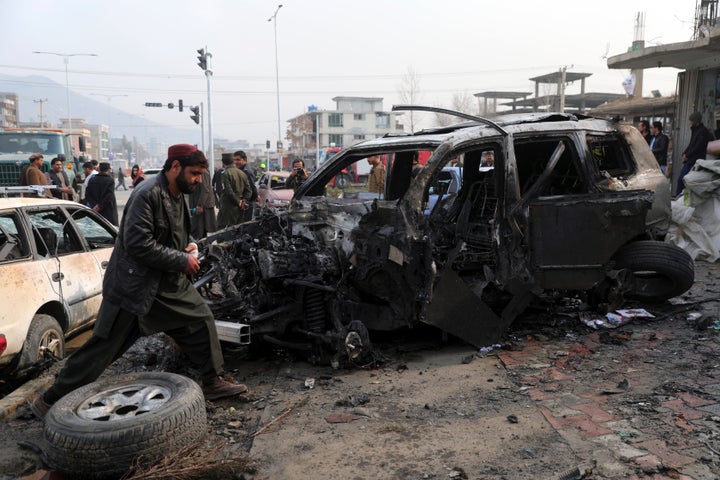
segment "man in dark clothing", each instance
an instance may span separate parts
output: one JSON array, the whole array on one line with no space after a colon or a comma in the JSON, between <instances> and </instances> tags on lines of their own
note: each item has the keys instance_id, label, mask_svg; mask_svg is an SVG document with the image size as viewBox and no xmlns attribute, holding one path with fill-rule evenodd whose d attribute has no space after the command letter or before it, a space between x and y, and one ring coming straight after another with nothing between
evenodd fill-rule
<instances>
[{"instance_id":1,"label":"man in dark clothing","mask_svg":"<svg viewBox=\"0 0 720 480\"><path fill-rule=\"evenodd\" d=\"M646 120L641 120L638 124L638 130L641 134L648 144L650 144L652 136L650 130L650 123Z\"/></svg>"},{"instance_id":2,"label":"man in dark clothing","mask_svg":"<svg viewBox=\"0 0 720 480\"><path fill-rule=\"evenodd\" d=\"M74 191L70 183L66 173L63 168L63 159L56 157L51 160L51 170L49 170L47 174L50 184L54 185L57 187L51 191L52 195L56 198L66 200L73 200L73 195Z\"/></svg>"},{"instance_id":3,"label":"man in dark clothing","mask_svg":"<svg viewBox=\"0 0 720 480\"><path fill-rule=\"evenodd\" d=\"M202 176L202 181L198 184L193 192L188 195L188 199L191 216L191 234L196 239L200 239L217 230L217 225L215 209L215 197L212 189L210 173L206 170Z\"/></svg>"},{"instance_id":4,"label":"man in dark clothing","mask_svg":"<svg viewBox=\"0 0 720 480\"><path fill-rule=\"evenodd\" d=\"M208 166L205 156L192 145L181 144L171 146L162 172L152 180L137 185L126 206L115 246L103 281L103 299L91 338L69 358L53 385L30 405L33 413L41 419L56 401L71 391L95 380L109 364L119 357L141 336L164 332L174 339L202 379L202 389L206 399L212 400L247 392L247 386L228 382L220 377L223 359L212 312L188 279L200 269L196 245L189 236L190 218L183 196L192 192Z\"/></svg>"},{"instance_id":5,"label":"man in dark clothing","mask_svg":"<svg viewBox=\"0 0 720 480\"><path fill-rule=\"evenodd\" d=\"M650 148L654 155L663 173L666 173L668 145L669 141L667 136L663 132L662 122L654 121L651 127L652 138L650 142Z\"/></svg>"},{"instance_id":6,"label":"man in dark clothing","mask_svg":"<svg viewBox=\"0 0 720 480\"><path fill-rule=\"evenodd\" d=\"M110 164L106 162L99 163L99 173L90 178L85 194L85 200L88 206L100 214L114 225L118 225L117 203L115 195L115 183L110 173Z\"/></svg>"},{"instance_id":7,"label":"man in dark clothing","mask_svg":"<svg viewBox=\"0 0 720 480\"><path fill-rule=\"evenodd\" d=\"M710 131L706 128L702 122L702 115L698 112L694 112L689 116L689 120L691 129L691 137L688 145L682 155L683 165L678 177L677 188L676 195L682 193L684 189L683 177L692 169L698 159L702 159L706 158L708 144L712 138Z\"/></svg>"},{"instance_id":8,"label":"man in dark clothing","mask_svg":"<svg viewBox=\"0 0 720 480\"><path fill-rule=\"evenodd\" d=\"M233 155L233 159L235 166L241 170L246 176L248 180L248 184L246 188L250 188L250 199L248 203L248 207L244 212L243 221L251 220L253 216L253 208L258 199L258 192L255 183L255 176L254 171L247 166L247 157L244 151L235 151Z\"/></svg>"},{"instance_id":9,"label":"man in dark clothing","mask_svg":"<svg viewBox=\"0 0 720 480\"><path fill-rule=\"evenodd\" d=\"M127 188L125 184L125 177L122 165L118 170L117 179L118 177L118 182L116 187L115 188L116 190L122 187L123 191L127 191Z\"/></svg>"}]
</instances>

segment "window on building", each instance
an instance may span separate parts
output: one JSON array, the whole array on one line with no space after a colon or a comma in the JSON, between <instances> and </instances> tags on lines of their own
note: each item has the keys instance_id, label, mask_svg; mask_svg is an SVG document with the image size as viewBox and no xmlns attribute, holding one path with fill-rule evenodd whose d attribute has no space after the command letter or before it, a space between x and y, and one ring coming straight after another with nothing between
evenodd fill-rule
<instances>
[{"instance_id":1,"label":"window on building","mask_svg":"<svg viewBox=\"0 0 720 480\"><path fill-rule=\"evenodd\" d=\"M331 113L328 117L328 126L331 127L343 127L343 114L339 113Z\"/></svg>"},{"instance_id":2,"label":"window on building","mask_svg":"<svg viewBox=\"0 0 720 480\"><path fill-rule=\"evenodd\" d=\"M384 113L376 113L376 121L375 123L377 128L388 128L390 125L390 117L388 114Z\"/></svg>"},{"instance_id":3,"label":"window on building","mask_svg":"<svg viewBox=\"0 0 720 480\"><path fill-rule=\"evenodd\" d=\"M355 134L354 136L353 134L353 139L356 140L365 140L366 136L363 134Z\"/></svg>"},{"instance_id":4,"label":"window on building","mask_svg":"<svg viewBox=\"0 0 720 480\"><path fill-rule=\"evenodd\" d=\"M329 137L329 143L339 146L343 145L343 135L341 134L330 134Z\"/></svg>"},{"instance_id":5,"label":"window on building","mask_svg":"<svg viewBox=\"0 0 720 480\"><path fill-rule=\"evenodd\" d=\"M356 113L353 115L353 119L357 121L364 121L365 119L366 118L364 113Z\"/></svg>"}]
</instances>

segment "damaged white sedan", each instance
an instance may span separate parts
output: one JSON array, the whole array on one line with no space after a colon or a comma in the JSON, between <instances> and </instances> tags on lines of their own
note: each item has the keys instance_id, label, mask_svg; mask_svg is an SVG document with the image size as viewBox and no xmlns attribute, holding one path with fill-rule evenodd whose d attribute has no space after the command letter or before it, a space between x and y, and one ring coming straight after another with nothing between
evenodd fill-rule
<instances>
[{"instance_id":1,"label":"damaged white sedan","mask_svg":"<svg viewBox=\"0 0 720 480\"><path fill-rule=\"evenodd\" d=\"M661 241L668 227L670 187L641 135L631 126L600 119L549 113L499 117L496 121L456 113L468 122L407 135L370 140L344 150L318 169L297 191L288 212L262 212L256 220L212 234L201 242L203 269L194 282L216 315L223 339L237 343L272 344L305 352L311 360L339 362L347 358L353 360L371 351L370 331L391 330L426 322L480 347L497 342L514 319L536 298L559 293L578 296L601 312L619 307L628 299L650 302L664 301L688 290L694 281L693 261L683 250ZM362 182L335 188L334 177L377 155L385 166L384 185L380 194ZM453 189L443 177L443 168L453 166L462 172Z\"/></svg>"},{"instance_id":2,"label":"damaged white sedan","mask_svg":"<svg viewBox=\"0 0 720 480\"><path fill-rule=\"evenodd\" d=\"M102 279L116 239L116 228L94 211L75 202L45 198L0 198L0 297L4 298L4 306L0 313L0 378L21 377L32 372L65 355L65 337L92 325L97 317L102 297ZM1 187L18 193L26 187Z\"/></svg>"}]
</instances>

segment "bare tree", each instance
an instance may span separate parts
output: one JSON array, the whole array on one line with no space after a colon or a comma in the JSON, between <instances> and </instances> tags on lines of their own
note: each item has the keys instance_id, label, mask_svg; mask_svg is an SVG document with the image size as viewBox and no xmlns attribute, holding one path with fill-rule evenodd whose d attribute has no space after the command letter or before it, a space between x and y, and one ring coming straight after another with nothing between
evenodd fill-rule
<instances>
[{"instance_id":1,"label":"bare tree","mask_svg":"<svg viewBox=\"0 0 720 480\"><path fill-rule=\"evenodd\" d=\"M464 113L472 114L475 109L474 106L475 101L472 95L467 90L462 92L455 92L452 97L450 109L453 110ZM435 121L438 126L444 126L459 122L459 118L454 116L440 113L435 113Z\"/></svg>"},{"instance_id":2,"label":"bare tree","mask_svg":"<svg viewBox=\"0 0 720 480\"><path fill-rule=\"evenodd\" d=\"M414 105L419 103L421 98L420 83L419 77L412 67L408 67L405 75L401 79L401 83L398 90L398 94L401 101L404 104ZM411 111L405 114L409 116L409 125L410 133L415 132L415 121L414 112Z\"/></svg>"},{"instance_id":3,"label":"bare tree","mask_svg":"<svg viewBox=\"0 0 720 480\"><path fill-rule=\"evenodd\" d=\"M301 159L306 156L308 147L309 148L315 149L315 142L313 134L313 122L311 116L306 114L307 115L302 115L291 120L287 128L285 138L289 141L288 149L294 151L295 153L300 152Z\"/></svg>"}]
</instances>

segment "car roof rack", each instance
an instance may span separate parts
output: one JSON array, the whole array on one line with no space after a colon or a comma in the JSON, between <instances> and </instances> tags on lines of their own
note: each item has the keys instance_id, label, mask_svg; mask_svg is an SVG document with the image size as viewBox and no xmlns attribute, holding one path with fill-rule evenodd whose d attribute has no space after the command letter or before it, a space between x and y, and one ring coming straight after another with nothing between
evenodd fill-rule
<instances>
[{"instance_id":1,"label":"car roof rack","mask_svg":"<svg viewBox=\"0 0 720 480\"><path fill-rule=\"evenodd\" d=\"M7 198L11 196L16 196L24 194L36 194L41 196L45 195L46 190L52 190L57 187L54 185L30 185L28 186L16 186L0 187L0 196Z\"/></svg>"}]
</instances>

